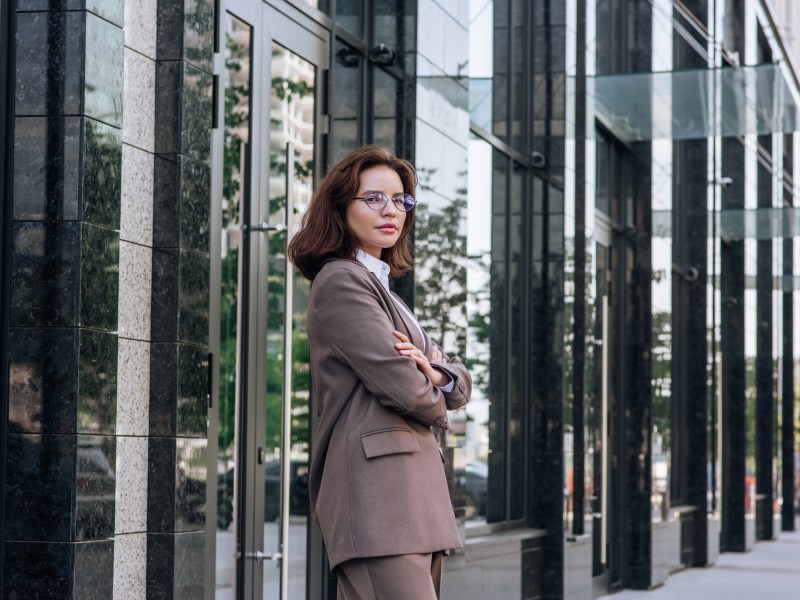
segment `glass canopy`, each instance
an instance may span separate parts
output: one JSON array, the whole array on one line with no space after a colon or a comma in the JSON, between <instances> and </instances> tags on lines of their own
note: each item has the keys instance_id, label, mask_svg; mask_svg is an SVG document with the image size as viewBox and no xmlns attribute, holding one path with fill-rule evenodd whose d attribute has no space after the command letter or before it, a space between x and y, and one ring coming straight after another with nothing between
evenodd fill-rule
<instances>
[{"instance_id":1,"label":"glass canopy","mask_svg":"<svg viewBox=\"0 0 800 600\"><path fill-rule=\"evenodd\" d=\"M787 133L797 131L800 121L797 105L779 64L763 64L755 66L732 67L664 72L627 73L595 76L587 81L589 95L593 97L596 116L618 138L627 142L639 142L657 139L687 140L715 136L730 137L751 134Z\"/></svg>"},{"instance_id":2,"label":"glass canopy","mask_svg":"<svg viewBox=\"0 0 800 600\"><path fill-rule=\"evenodd\" d=\"M757 240L768 240L780 238L786 239L800 236L800 207L784 207L782 208L724 209L718 212L708 214L708 228L709 234L716 230L722 241L729 242L741 241L746 239ZM652 219L653 237L671 238L672 232L672 211L653 211Z\"/></svg>"}]
</instances>

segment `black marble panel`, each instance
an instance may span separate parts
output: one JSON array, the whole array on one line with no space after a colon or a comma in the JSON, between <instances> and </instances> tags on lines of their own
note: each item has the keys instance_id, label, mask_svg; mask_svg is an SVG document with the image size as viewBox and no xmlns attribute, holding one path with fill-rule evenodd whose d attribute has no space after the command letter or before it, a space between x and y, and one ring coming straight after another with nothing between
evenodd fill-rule
<instances>
[{"instance_id":1,"label":"black marble panel","mask_svg":"<svg viewBox=\"0 0 800 600\"><path fill-rule=\"evenodd\" d=\"M709 426L707 361L709 348L707 336L708 278L708 212L705 204L691 201L699 194L705 193L708 187L706 169L700 165L708 159L706 142L692 141L675 142L673 149L675 182L673 212L673 262L679 270L673 277L673 293L672 409L670 483L672 503L693 506L696 510L693 531L693 560L705 565L707 558L707 523ZM696 268L699 274L695 281L681 275L691 268Z\"/></svg>"},{"instance_id":2,"label":"black marble panel","mask_svg":"<svg viewBox=\"0 0 800 600\"><path fill-rule=\"evenodd\" d=\"M25 541L14 542L6 541L4 545L4 561L3 596L4 600L34 598L44 600L58 600L71 599L72 572L74 543L48 543Z\"/></svg>"},{"instance_id":3,"label":"black marble panel","mask_svg":"<svg viewBox=\"0 0 800 600\"><path fill-rule=\"evenodd\" d=\"M156 109L155 149L157 153L174 154L184 154L202 162L208 162L210 154L211 122L212 114L212 87L213 79L211 75L184 62L163 61L156 64Z\"/></svg>"},{"instance_id":4,"label":"black marble panel","mask_svg":"<svg viewBox=\"0 0 800 600\"><path fill-rule=\"evenodd\" d=\"M80 325L109 330L116 329L118 305L118 232L75 222L57 223L41 223L19 222L12 225L12 267L11 324L18 326L57 326Z\"/></svg>"},{"instance_id":5,"label":"black marble panel","mask_svg":"<svg viewBox=\"0 0 800 600\"><path fill-rule=\"evenodd\" d=\"M83 130L81 117L50 118L44 117L16 117L15 121L14 144L13 220L81 220L81 145Z\"/></svg>"},{"instance_id":6,"label":"black marble panel","mask_svg":"<svg viewBox=\"0 0 800 600\"><path fill-rule=\"evenodd\" d=\"M107 330L116 330L118 314L119 274L119 232L86 224L82 224L80 294L80 325Z\"/></svg>"},{"instance_id":7,"label":"black marble panel","mask_svg":"<svg viewBox=\"0 0 800 600\"><path fill-rule=\"evenodd\" d=\"M105 540L74 544L74 562L72 596L75 600L107 600L113 597L114 540Z\"/></svg>"},{"instance_id":8,"label":"black marble panel","mask_svg":"<svg viewBox=\"0 0 800 600\"><path fill-rule=\"evenodd\" d=\"M155 532L175 532L176 498L176 438L160 437L150 437L148 443L148 531Z\"/></svg>"},{"instance_id":9,"label":"black marble panel","mask_svg":"<svg viewBox=\"0 0 800 600\"><path fill-rule=\"evenodd\" d=\"M745 517L745 499L747 491L745 486L746 432L746 406L745 393L746 387L745 328L745 242L725 242L721 246L721 262L720 291L722 308L720 317L722 360L721 388L722 392L720 423L722 448L721 459L721 527L720 546L722 551L742 551L746 548ZM744 173L745 149L737 139L725 139L722 143L722 165L725 173ZM722 191L722 208L744 208L745 187L741 178L734 178L733 185Z\"/></svg>"},{"instance_id":10,"label":"black marble panel","mask_svg":"<svg viewBox=\"0 0 800 600\"><path fill-rule=\"evenodd\" d=\"M174 600L175 561L175 533L148 533L147 540L146 585L146 597L150 600Z\"/></svg>"},{"instance_id":11,"label":"black marble panel","mask_svg":"<svg viewBox=\"0 0 800 600\"><path fill-rule=\"evenodd\" d=\"M176 436L177 422L178 387L178 344L171 342L158 343L151 343L150 366L149 433L153 436Z\"/></svg>"},{"instance_id":12,"label":"black marble panel","mask_svg":"<svg viewBox=\"0 0 800 600\"><path fill-rule=\"evenodd\" d=\"M86 45L83 88L84 97L83 114L89 116L118 128L122 128L124 42L124 34L122 29L87 12L86 21Z\"/></svg>"},{"instance_id":13,"label":"black marble panel","mask_svg":"<svg viewBox=\"0 0 800 600\"><path fill-rule=\"evenodd\" d=\"M781 380L782 393L781 406L781 489L784 498L796 498L798 491L794 473L795 439L794 429L795 385L794 369L795 361L794 338L794 293L785 291L782 295L783 324L782 346L783 354L781 362L782 375ZM796 506L794 502L784 501L781 505L782 531L795 531ZM793 275L794 253L794 238L784 238L783 243L783 271L785 275Z\"/></svg>"},{"instance_id":14,"label":"black marble panel","mask_svg":"<svg viewBox=\"0 0 800 600\"><path fill-rule=\"evenodd\" d=\"M181 250L180 255L180 272L178 340L184 342L207 345L208 335L209 261L207 257L191 252Z\"/></svg>"},{"instance_id":15,"label":"black marble panel","mask_svg":"<svg viewBox=\"0 0 800 600\"><path fill-rule=\"evenodd\" d=\"M113 434L115 429L116 395L117 338L114 334L70 328L13 328L9 335L9 431L21 433L101 433Z\"/></svg>"},{"instance_id":16,"label":"black marble panel","mask_svg":"<svg viewBox=\"0 0 800 600\"><path fill-rule=\"evenodd\" d=\"M179 263L179 251L175 249L154 249L152 255L151 327L151 341L176 341L178 337L178 305L179 281L178 277Z\"/></svg>"},{"instance_id":17,"label":"black marble panel","mask_svg":"<svg viewBox=\"0 0 800 600\"><path fill-rule=\"evenodd\" d=\"M116 334L81 328L80 335L78 371L78 380L77 433L101 433L114 434L116 422L117 373L118 339Z\"/></svg>"},{"instance_id":18,"label":"black marble panel","mask_svg":"<svg viewBox=\"0 0 800 600\"><path fill-rule=\"evenodd\" d=\"M78 376L77 362L78 358L79 330L75 328L12 328L9 333L9 398L8 431L14 433L72 433L76 432Z\"/></svg>"},{"instance_id":19,"label":"black marble panel","mask_svg":"<svg viewBox=\"0 0 800 600\"><path fill-rule=\"evenodd\" d=\"M544 557L544 538L540 537L522 539L521 548L521 598L524 600L536 600L543 597L543 583L542 579L543 575Z\"/></svg>"},{"instance_id":20,"label":"black marble panel","mask_svg":"<svg viewBox=\"0 0 800 600\"><path fill-rule=\"evenodd\" d=\"M111 436L79 435L77 439L76 462L74 539L82 540L99 539L113 536L115 524L115 492L116 438Z\"/></svg>"},{"instance_id":21,"label":"black marble panel","mask_svg":"<svg viewBox=\"0 0 800 600\"><path fill-rule=\"evenodd\" d=\"M7 540L63 541L100 539L112 536L114 532L115 462L115 441L113 437L97 436L9 434L7 438L7 456L5 514L5 535Z\"/></svg>"},{"instance_id":22,"label":"black marble panel","mask_svg":"<svg viewBox=\"0 0 800 600\"><path fill-rule=\"evenodd\" d=\"M111 22L121 27L123 26L124 10L124 0L17 0L17 12L79 11L86 10Z\"/></svg>"},{"instance_id":23,"label":"black marble panel","mask_svg":"<svg viewBox=\"0 0 800 600\"><path fill-rule=\"evenodd\" d=\"M207 444L206 439L151 437L149 441L148 464L148 531L165 533L172 532L198 531L205 528L206 493L206 452Z\"/></svg>"},{"instance_id":24,"label":"black marble panel","mask_svg":"<svg viewBox=\"0 0 800 600\"><path fill-rule=\"evenodd\" d=\"M160 436L207 437L208 354L205 349L182 344L168 343L154 343L151 350L150 423L150 435Z\"/></svg>"},{"instance_id":25,"label":"black marble panel","mask_svg":"<svg viewBox=\"0 0 800 600\"><path fill-rule=\"evenodd\" d=\"M115 229L119 229L121 189L121 131L94 120L77 117L18 117L15 121L15 158L13 216L14 220L81 220Z\"/></svg>"},{"instance_id":26,"label":"black marble panel","mask_svg":"<svg viewBox=\"0 0 800 600\"><path fill-rule=\"evenodd\" d=\"M757 529L757 539L773 539L773 526L775 441L774 437L776 418L773 376L775 368L773 362L773 253L772 240L757 241L756 292L756 312L757 316L756 337L755 381L756 391L755 424L756 491L759 496L763 496L763 528ZM762 184L761 168L759 170L759 189ZM772 187L767 183L767 188Z\"/></svg>"},{"instance_id":27,"label":"black marble panel","mask_svg":"<svg viewBox=\"0 0 800 600\"><path fill-rule=\"evenodd\" d=\"M153 247L179 247L207 254L209 247L210 177L210 167L206 164L181 155L158 155L155 160Z\"/></svg>"},{"instance_id":28,"label":"black marble panel","mask_svg":"<svg viewBox=\"0 0 800 600\"><path fill-rule=\"evenodd\" d=\"M81 220L94 224L101 225L114 229L119 229L121 204L121 177L122 131L95 120L86 118L83 122L83 165L82 169Z\"/></svg>"},{"instance_id":29,"label":"black marble panel","mask_svg":"<svg viewBox=\"0 0 800 600\"><path fill-rule=\"evenodd\" d=\"M53 326L78 324L80 308L79 294L81 235L81 224L76 222L62 223L22 223L12 224L11 287L10 324L21 326Z\"/></svg>"},{"instance_id":30,"label":"black marble panel","mask_svg":"<svg viewBox=\"0 0 800 600\"><path fill-rule=\"evenodd\" d=\"M17 34L15 115L81 115L83 92L82 70L85 45L85 12L41 12L37 13L25 13L17 15Z\"/></svg>"},{"instance_id":31,"label":"black marble panel","mask_svg":"<svg viewBox=\"0 0 800 600\"><path fill-rule=\"evenodd\" d=\"M212 72L213 38L214 20L214 0L158 0L157 39L157 60L185 60L210 73Z\"/></svg>"},{"instance_id":32,"label":"black marble panel","mask_svg":"<svg viewBox=\"0 0 800 600\"><path fill-rule=\"evenodd\" d=\"M207 443L206 439L186 438L177 438L175 442L176 446L177 470L175 478L177 485L175 492L176 517L175 526L175 531L197 531L205 529L206 509L207 451Z\"/></svg>"},{"instance_id":33,"label":"black marble panel","mask_svg":"<svg viewBox=\"0 0 800 600\"><path fill-rule=\"evenodd\" d=\"M6 442L5 538L10 540L69 541L72 536L73 510L72 503L75 481L75 451L77 435L44 435L8 434Z\"/></svg>"},{"instance_id":34,"label":"black marble panel","mask_svg":"<svg viewBox=\"0 0 800 600\"><path fill-rule=\"evenodd\" d=\"M204 591L204 579L203 575L205 544L205 537L203 532L195 532L175 535L174 551L175 576L174 581L175 588L174 599L189 600L203 597Z\"/></svg>"},{"instance_id":35,"label":"black marble panel","mask_svg":"<svg viewBox=\"0 0 800 600\"><path fill-rule=\"evenodd\" d=\"M178 341L203 345L207 345L208 335L208 306L209 258L190 251L167 249L153 249L152 317L151 336L153 341Z\"/></svg>"},{"instance_id":36,"label":"black marble panel","mask_svg":"<svg viewBox=\"0 0 800 600\"><path fill-rule=\"evenodd\" d=\"M147 537L147 599L152 600L191 600L204 597L204 583L203 570L205 546L204 545L204 532L192 533L150 533Z\"/></svg>"},{"instance_id":37,"label":"black marble panel","mask_svg":"<svg viewBox=\"0 0 800 600\"><path fill-rule=\"evenodd\" d=\"M123 33L122 29L88 12L75 11L71 12L48 12L22 13L18 15L15 110L15 115L87 115L116 127L122 127L123 61Z\"/></svg>"},{"instance_id":38,"label":"black marble panel","mask_svg":"<svg viewBox=\"0 0 800 600\"><path fill-rule=\"evenodd\" d=\"M208 354L204 348L179 344L178 352L177 435L188 437L200 437L205 438L207 434L208 396Z\"/></svg>"}]
</instances>

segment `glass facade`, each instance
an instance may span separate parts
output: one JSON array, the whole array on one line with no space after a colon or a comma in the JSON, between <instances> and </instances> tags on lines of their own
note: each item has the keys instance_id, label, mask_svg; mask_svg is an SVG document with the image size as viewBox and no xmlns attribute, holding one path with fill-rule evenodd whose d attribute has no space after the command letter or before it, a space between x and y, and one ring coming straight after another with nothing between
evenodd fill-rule
<instances>
[{"instance_id":1,"label":"glass facade","mask_svg":"<svg viewBox=\"0 0 800 600\"><path fill-rule=\"evenodd\" d=\"M359 0L222 0L216 19L212 2L177 3L154 37L156 14L126 10L122 0L62 14L70 28L42 27L61 14L20 1L16 21L0 14L0 34L15 22L16 65L5 117L9 124L3 212L2 359L8 363L2 435L9 460L4 468L4 596L40 597L29 568L33 549L49 548L42 563L57 565L57 597L80 597L90 580L105 597L336 598L336 583L308 503L308 472L317 424L305 320L309 285L287 261L285 247L325 170L359 144L376 143L412 161L418 173L414 272L392 283L436 342L470 366L473 396L437 436L464 546L447 557L442 598L591 597L600 592L657 586L679 567L711 565L720 551L741 551L794 525L797 493L795 300L798 222L795 181L798 84L765 4L687 1ZM81 577L64 570L59 547L80 556ZM46 498L29 483L47 479Z\"/></svg>"}]
</instances>

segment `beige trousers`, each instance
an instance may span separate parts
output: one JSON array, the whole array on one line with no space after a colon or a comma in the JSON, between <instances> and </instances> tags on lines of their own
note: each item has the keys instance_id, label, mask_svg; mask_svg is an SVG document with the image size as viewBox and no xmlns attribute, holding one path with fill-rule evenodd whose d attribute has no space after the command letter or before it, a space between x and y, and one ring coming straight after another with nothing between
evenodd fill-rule
<instances>
[{"instance_id":1,"label":"beige trousers","mask_svg":"<svg viewBox=\"0 0 800 600\"><path fill-rule=\"evenodd\" d=\"M437 600L439 596L443 556L442 551L431 554L411 554L391 556L353 559L338 565L335 571L338 577L337 600Z\"/></svg>"}]
</instances>

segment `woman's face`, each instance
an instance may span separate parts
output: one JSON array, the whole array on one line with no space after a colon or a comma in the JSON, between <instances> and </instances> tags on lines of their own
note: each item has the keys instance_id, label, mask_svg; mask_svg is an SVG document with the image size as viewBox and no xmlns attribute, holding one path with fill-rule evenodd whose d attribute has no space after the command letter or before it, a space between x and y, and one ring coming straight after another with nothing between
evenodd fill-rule
<instances>
[{"instance_id":1,"label":"woman's face","mask_svg":"<svg viewBox=\"0 0 800 600\"><path fill-rule=\"evenodd\" d=\"M347 226L361 249L376 258L380 259L382 249L393 247L399 238L406 219L406 213L397 208L391 198L404 192L402 182L397 172L387 166L378 166L362 171L359 178L360 185L356 196L364 197L367 192L380 192L390 199L386 206L379 210L371 209L364 200L354 200L348 205L346 213Z\"/></svg>"}]
</instances>

